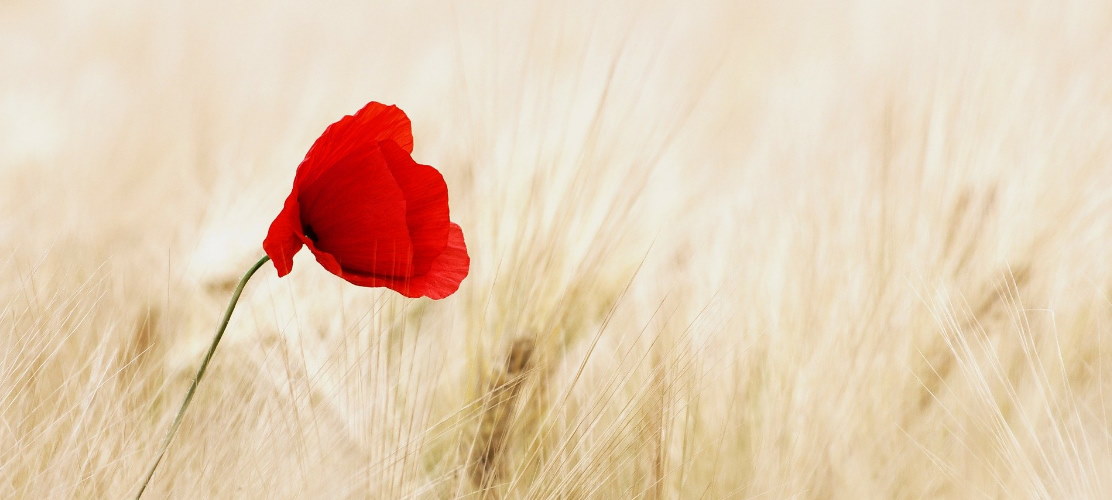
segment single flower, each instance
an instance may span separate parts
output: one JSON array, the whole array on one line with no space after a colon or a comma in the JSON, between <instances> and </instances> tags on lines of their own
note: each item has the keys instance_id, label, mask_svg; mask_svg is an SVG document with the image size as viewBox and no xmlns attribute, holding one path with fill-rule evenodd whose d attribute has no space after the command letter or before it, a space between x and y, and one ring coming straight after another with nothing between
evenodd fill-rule
<instances>
[{"instance_id":1,"label":"single flower","mask_svg":"<svg viewBox=\"0 0 1112 500\"><path fill-rule=\"evenodd\" d=\"M305 245L325 269L355 285L390 288L408 297L444 298L455 292L468 273L470 263L461 228L450 221L447 186L441 174L433 167L416 163L412 158L413 140L409 118L397 107L371 102L353 115L346 116L328 127L312 146L297 169L291 191L263 243L263 248L274 264L280 277L291 272L294 255Z\"/></svg>"}]
</instances>

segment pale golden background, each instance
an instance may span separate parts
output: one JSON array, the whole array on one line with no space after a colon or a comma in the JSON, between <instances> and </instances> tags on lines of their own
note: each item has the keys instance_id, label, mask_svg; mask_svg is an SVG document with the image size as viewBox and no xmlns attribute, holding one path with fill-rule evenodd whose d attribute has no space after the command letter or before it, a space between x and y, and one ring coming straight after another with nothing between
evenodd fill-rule
<instances>
[{"instance_id":1,"label":"pale golden background","mask_svg":"<svg viewBox=\"0 0 1112 500\"><path fill-rule=\"evenodd\" d=\"M278 280L268 264L250 285L184 426L152 484L149 498L1110 498L1112 486L1112 2L1007 1L399 2L393 4L281 2L50 2L7 0L0 13L0 498L124 498L134 493L215 328L234 281L254 259L304 152L326 125L372 100L399 104L414 120L417 161L438 166L450 185L452 216L465 230L474 265L458 294L436 303L346 284L300 254L292 275Z\"/></svg>"}]
</instances>

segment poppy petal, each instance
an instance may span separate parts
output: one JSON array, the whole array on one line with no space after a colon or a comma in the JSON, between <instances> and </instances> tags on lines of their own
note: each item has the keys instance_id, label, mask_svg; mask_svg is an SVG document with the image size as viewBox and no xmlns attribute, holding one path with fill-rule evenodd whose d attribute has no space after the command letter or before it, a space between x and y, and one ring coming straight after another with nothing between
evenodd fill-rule
<instances>
[{"instance_id":1,"label":"poppy petal","mask_svg":"<svg viewBox=\"0 0 1112 500\"><path fill-rule=\"evenodd\" d=\"M296 191L290 194L285 201L283 209L272 223L263 244L264 251L271 259L280 277L287 275L292 269L293 256L302 248L302 240L298 237L301 233L301 225Z\"/></svg>"},{"instance_id":2,"label":"poppy petal","mask_svg":"<svg viewBox=\"0 0 1112 500\"><path fill-rule=\"evenodd\" d=\"M323 267L328 271L341 278L347 279L342 267L337 259L332 255L327 252L321 250L310 240L306 237L303 237L305 246L307 246L318 262Z\"/></svg>"},{"instance_id":3,"label":"poppy petal","mask_svg":"<svg viewBox=\"0 0 1112 500\"><path fill-rule=\"evenodd\" d=\"M315 248L333 256L345 271L400 277L411 276L413 253L406 224L406 200L404 194L395 181L377 145L367 149L354 152L331 166L312 183L302 187L299 194L302 233L313 243Z\"/></svg>"},{"instance_id":4,"label":"poppy petal","mask_svg":"<svg viewBox=\"0 0 1112 500\"><path fill-rule=\"evenodd\" d=\"M413 255L412 275L420 275L428 272L434 261L443 251L448 241L449 223L448 189L443 177L434 167L416 163L406 151L391 141L383 141L379 144L386 163L403 193L406 201L406 218Z\"/></svg>"},{"instance_id":5,"label":"poppy petal","mask_svg":"<svg viewBox=\"0 0 1112 500\"><path fill-rule=\"evenodd\" d=\"M384 140L392 141L407 152L413 152L413 139L410 120L404 112L395 106L371 101L353 115L347 115L329 126L310 148L295 175L295 184L312 182L332 165L350 155L353 151Z\"/></svg>"},{"instance_id":6,"label":"poppy petal","mask_svg":"<svg viewBox=\"0 0 1112 500\"><path fill-rule=\"evenodd\" d=\"M461 228L452 222L449 228L447 243L443 252L434 260L428 272L422 275L399 279L389 277L347 272L338 275L356 285L372 287L387 287L411 298L426 296L433 299L442 299L456 292L464 278L468 275L470 262ZM327 269L328 265L321 261Z\"/></svg>"},{"instance_id":7,"label":"poppy petal","mask_svg":"<svg viewBox=\"0 0 1112 500\"><path fill-rule=\"evenodd\" d=\"M462 229L457 224L451 223L449 229L447 243L443 252L433 261L432 265L427 273L409 282L410 290L420 290L418 295L424 295L436 300L447 297L457 291L461 283L467 276L469 272L470 260L467 250Z\"/></svg>"}]
</instances>

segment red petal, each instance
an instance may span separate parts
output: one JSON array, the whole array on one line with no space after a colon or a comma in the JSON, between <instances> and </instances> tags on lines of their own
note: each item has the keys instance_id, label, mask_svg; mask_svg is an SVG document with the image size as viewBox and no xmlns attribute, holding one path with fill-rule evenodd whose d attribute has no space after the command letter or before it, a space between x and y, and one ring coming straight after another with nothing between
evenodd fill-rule
<instances>
[{"instance_id":1,"label":"red petal","mask_svg":"<svg viewBox=\"0 0 1112 500\"><path fill-rule=\"evenodd\" d=\"M264 251L271 258L280 278L291 272L293 257L302 247L302 241L300 237L302 231L297 200L297 192L293 191L287 198L283 208L271 225L263 244Z\"/></svg>"},{"instance_id":2,"label":"red petal","mask_svg":"<svg viewBox=\"0 0 1112 500\"><path fill-rule=\"evenodd\" d=\"M343 272L338 273L331 268L319 254L318 259L324 267L353 284L371 287L388 287L408 297L414 298L424 296L434 299L442 299L456 292L464 278L468 275L470 262L461 228L452 222L449 227L447 242L443 252L433 260L431 267L426 274L401 279L358 273Z\"/></svg>"},{"instance_id":3,"label":"red petal","mask_svg":"<svg viewBox=\"0 0 1112 500\"><path fill-rule=\"evenodd\" d=\"M313 247L334 257L345 271L399 277L411 276L413 251L406 223L406 200L377 146L372 144L372 148L354 152L323 171L314 182L301 187L298 199L303 233L312 239Z\"/></svg>"},{"instance_id":4,"label":"red petal","mask_svg":"<svg viewBox=\"0 0 1112 500\"><path fill-rule=\"evenodd\" d=\"M409 281L410 291L417 294L410 297L424 295L434 299L440 299L448 296L457 291L462 281L468 275L470 262L462 230L458 225L450 223L447 241L444 251L435 260L427 273Z\"/></svg>"},{"instance_id":5,"label":"red petal","mask_svg":"<svg viewBox=\"0 0 1112 500\"><path fill-rule=\"evenodd\" d=\"M384 140L392 141L405 151L412 152L413 140L410 121L403 111L392 105L388 106L377 102L370 102L353 115L347 115L328 127L308 151L295 176L295 185L314 182L316 177L355 151Z\"/></svg>"},{"instance_id":6,"label":"red petal","mask_svg":"<svg viewBox=\"0 0 1112 500\"><path fill-rule=\"evenodd\" d=\"M313 242L307 238L304 238L304 242L319 263L323 267L328 271L346 280L348 279L345 275L341 265L334 256L317 248Z\"/></svg>"},{"instance_id":7,"label":"red petal","mask_svg":"<svg viewBox=\"0 0 1112 500\"><path fill-rule=\"evenodd\" d=\"M426 273L433 264L433 260L442 253L447 243L450 220L449 219L448 190L443 177L434 167L415 163L409 154L391 141L381 141L380 147L395 180L403 192L406 200L406 219L413 252L413 262L412 275L420 275Z\"/></svg>"}]
</instances>

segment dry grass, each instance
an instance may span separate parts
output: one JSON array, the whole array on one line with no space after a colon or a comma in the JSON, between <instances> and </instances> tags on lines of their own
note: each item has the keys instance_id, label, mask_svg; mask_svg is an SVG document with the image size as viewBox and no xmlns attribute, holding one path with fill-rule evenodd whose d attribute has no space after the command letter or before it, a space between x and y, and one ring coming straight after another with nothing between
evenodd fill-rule
<instances>
[{"instance_id":1,"label":"dry grass","mask_svg":"<svg viewBox=\"0 0 1112 500\"><path fill-rule=\"evenodd\" d=\"M400 104L415 120L416 160L440 167L451 186L453 216L465 229L475 264L460 293L438 303L345 284L301 254L291 276L278 280L267 266L250 285L195 404L150 489L154 498L1108 498L1112 492L1112 5L1105 2L858 2L822 7L803 2L439 2L311 7L289 2L13 2L0 4L0 382L0 498L121 498L135 492L240 272L254 260L301 156L325 125L371 99Z\"/></svg>"}]
</instances>

